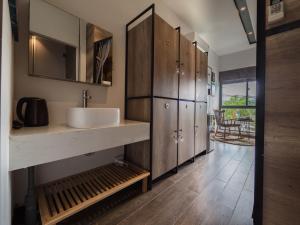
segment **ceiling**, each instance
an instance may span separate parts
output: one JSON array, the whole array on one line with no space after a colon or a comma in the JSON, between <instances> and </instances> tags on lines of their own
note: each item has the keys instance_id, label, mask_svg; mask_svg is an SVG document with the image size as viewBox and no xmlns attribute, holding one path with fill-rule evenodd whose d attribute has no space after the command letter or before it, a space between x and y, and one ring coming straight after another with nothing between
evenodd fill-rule
<instances>
[{"instance_id":1,"label":"ceiling","mask_svg":"<svg viewBox=\"0 0 300 225\"><path fill-rule=\"evenodd\" d=\"M239 14L233 0L162 0L168 7L176 13L179 18L188 25L203 38L218 55L224 55L244 50L255 47L255 45L250 45L240 19ZM256 31L256 12L257 8L256 4L257 0L247 0L247 3L254 30Z\"/></svg>"},{"instance_id":2,"label":"ceiling","mask_svg":"<svg viewBox=\"0 0 300 225\"><path fill-rule=\"evenodd\" d=\"M218 55L224 55L244 50L255 47L255 45L250 45L240 19L238 11L235 6L234 0L132 0L128 1L120 0L91 0L87 1L77 0L46 0L75 14L91 22L100 25L106 21L111 21L104 24L103 28L109 30L112 25L116 23L122 25L139 12L148 6L151 2L162 3L170 9L187 25L194 31L200 34L201 38L205 40ZM246 0L247 2L254 30L256 30L256 0ZM108 9L103 11L103 8Z\"/></svg>"}]
</instances>

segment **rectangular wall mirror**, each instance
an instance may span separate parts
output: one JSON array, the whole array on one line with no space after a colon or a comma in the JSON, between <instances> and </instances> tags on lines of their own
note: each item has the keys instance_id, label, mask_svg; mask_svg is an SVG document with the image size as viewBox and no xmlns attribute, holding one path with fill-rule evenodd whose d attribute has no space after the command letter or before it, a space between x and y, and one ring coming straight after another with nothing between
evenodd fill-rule
<instances>
[{"instance_id":1,"label":"rectangular wall mirror","mask_svg":"<svg viewBox=\"0 0 300 225\"><path fill-rule=\"evenodd\" d=\"M92 84L106 86L112 86L113 57L112 51L113 39L111 33L62 10L42 0L30 0L29 43L29 75L52 79Z\"/></svg>"}]
</instances>

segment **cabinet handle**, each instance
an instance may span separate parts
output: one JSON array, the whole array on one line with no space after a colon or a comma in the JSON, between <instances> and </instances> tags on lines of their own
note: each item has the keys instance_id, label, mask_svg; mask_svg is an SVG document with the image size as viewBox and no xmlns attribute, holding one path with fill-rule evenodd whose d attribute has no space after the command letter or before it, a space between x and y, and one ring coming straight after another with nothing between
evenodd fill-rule
<instances>
[{"instance_id":1,"label":"cabinet handle","mask_svg":"<svg viewBox=\"0 0 300 225\"><path fill-rule=\"evenodd\" d=\"M184 140L183 129L179 129L178 134L178 140L180 140L180 142L184 142Z\"/></svg>"},{"instance_id":2,"label":"cabinet handle","mask_svg":"<svg viewBox=\"0 0 300 225\"><path fill-rule=\"evenodd\" d=\"M175 143L176 144L178 144L178 130L174 130L175 135L174 133L173 136L172 136Z\"/></svg>"},{"instance_id":3,"label":"cabinet handle","mask_svg":"<svg viewBox=\"0 0 300 225\"><path fill-rule=\"evenodd\" d=\"M164 106L165 109L169 109L169 103L165 103Z\"/></svg>"},{"instance_id":4,"label":"cabinet handle","mask_svg":"<svg viewBox=\"0 0 300 225\"><path fill-rule=\"evenodd\" d=\"M195 136L198 136L198 130L199 126L197 125L195 125Z\"/></svg>"}]
</instances>

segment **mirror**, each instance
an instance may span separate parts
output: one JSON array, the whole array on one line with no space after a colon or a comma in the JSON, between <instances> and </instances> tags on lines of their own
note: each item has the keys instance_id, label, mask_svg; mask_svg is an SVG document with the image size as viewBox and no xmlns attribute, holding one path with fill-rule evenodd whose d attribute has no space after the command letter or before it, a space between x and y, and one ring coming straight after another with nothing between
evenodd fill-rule
<instances>
[{"instance_id":1,"label":"mirror","mask_svg":"<svg viewBox=\"0 0 300 225\"><path fill-rule=\"evenodd\" d=\"M108 86L112 86L112 72L113 58L112 49L113 39L111 33L79 18L64 11L42 0L30 0L29 42L29 75L46 78L99 85Z\"/></svg>"}]
</instances>

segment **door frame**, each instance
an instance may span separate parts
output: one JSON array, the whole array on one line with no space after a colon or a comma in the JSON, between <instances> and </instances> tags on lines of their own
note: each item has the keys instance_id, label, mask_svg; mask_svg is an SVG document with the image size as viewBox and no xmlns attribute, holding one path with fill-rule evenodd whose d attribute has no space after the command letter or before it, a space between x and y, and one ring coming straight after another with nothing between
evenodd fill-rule
<instances>
[{"instance_id":1,"label":"door frame","mask_svg":"<svg viewBox=\"0 0 300 225\"><path fill-rule=\"evenodd\" d=\"M256 130L255 153L255 171L254 198L253 219L254 225L262 225L263 217L263 181L264 149L264 142L265 102L265 74L266 56L265 58L266 50L265 42L266 40L265 29L266 7L266 0L257 0L257 38L256 67L256 81L257 85L256 92Z\"/></svg>"}]
</instances>

